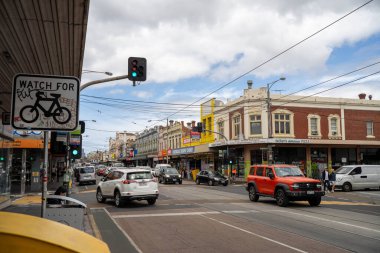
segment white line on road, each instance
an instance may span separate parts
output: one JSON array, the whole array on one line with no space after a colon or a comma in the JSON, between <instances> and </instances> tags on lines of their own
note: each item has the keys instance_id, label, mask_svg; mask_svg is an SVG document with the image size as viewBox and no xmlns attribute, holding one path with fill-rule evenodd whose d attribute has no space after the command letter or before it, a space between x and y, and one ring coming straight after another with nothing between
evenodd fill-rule
<instances>
[{"instance_id":1,"label":"white line on road","mask_svg":"<svg viewBox=\"0 0 380 253\"><path fill-rule=\"evenodd\" d=\"M310 215L303 214L296 212L291 212L283 210L274 210L270 212L282 212L292 214L292 215L297 214L297 215L306 217L316 219L325 221L333 223L336 223L344 225L349 226L366 230L372 231L378 233L380 233L380 230L373 229L360 226L347 223L338 221L330 220L332 219L327 219Z\"/></svg>"},{"instance_id":2,"label":"white line on road","mask_svg":"<svg viewBox=\"0 0 380 253\"><path fill-rule=\"evenodd\" d=\"M255 236L269 241L291 249L298 252L308 252L291 246L269 238L252 232L235 226L212 218L202 215L201 216L219 223L230 227L238 230Z\"/></svg>"},{"instance_id":3,"label":"white line on road","mask_svg":"<svg viewBox=\"0 0 380 253\"><path fill-rule=\"evenodd\" d=\"M143 253L139 247L137 245L127 233L115 220L111 215L105 207L104 210L108 215L114 223L118 228L124 235L135 248L137 252L142 253Z\"/></svg>"},{"instance_id":4,"label":"white line on road","mask_svg":"<svg viewBox=\"0 0 380 253\"><path fill-rule=\"evenodd\" d=\"M147 217L156 217L175 216L184 216L194 215L213 214L221 214L221 212L215 211L212 211L208 212L195 212L177 213L164 213L146 214L127 215L119 215L111 216L116 219L123 218L128 218Z\"/></svg>"}]
</instances>

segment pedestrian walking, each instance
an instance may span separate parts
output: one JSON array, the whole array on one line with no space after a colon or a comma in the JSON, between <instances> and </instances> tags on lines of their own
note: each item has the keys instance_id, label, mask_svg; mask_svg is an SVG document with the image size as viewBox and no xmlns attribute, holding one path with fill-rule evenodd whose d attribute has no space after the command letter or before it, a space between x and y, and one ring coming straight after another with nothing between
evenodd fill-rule
<instances>
[{"instance_id":1,"label":"pedestrian walking","mask_svg":"<svg viewBox=\"0 0 380 253\"><path fill-rule=\"evenodd\" d=\"M336 174L334 169L332 169L332 171L330 175L329 176L329 181L331 188L331 192L334 192L335 190L336 178Z\"/></svg>"},{"instance_id":2,"label":"pedestrian walking","mask_svg":"<svg viewBox=\"0 0 380 253\"><path fill-rule=\"evenodd\" d=\"M329 185L330 187L329 179L329 175L328 170L326 167L322 173L322 180L324 184L324 190L325 192L329 192Z\"/></svg>"}]
</instances>

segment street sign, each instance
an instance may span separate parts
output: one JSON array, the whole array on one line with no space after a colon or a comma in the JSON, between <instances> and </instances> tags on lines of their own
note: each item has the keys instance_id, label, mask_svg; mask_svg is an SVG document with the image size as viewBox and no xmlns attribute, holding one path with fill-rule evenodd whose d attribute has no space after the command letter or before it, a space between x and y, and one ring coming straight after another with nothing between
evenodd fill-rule
<instances>
[{"instance_id":1,"label":"street sign","mask_svg":"<svg viewBox=\"0 0 380 253\"><path fill-rule=\"evenodd\" d=\"M16 129L41 130L50 130L71 131L76 129L78 124L79 101L80 83L79 79L75 77L65 76L31 75L32 74L19 74L14 77L12 97L12 113L11 120L12 126Z\"/></svg>"}]
</instances>

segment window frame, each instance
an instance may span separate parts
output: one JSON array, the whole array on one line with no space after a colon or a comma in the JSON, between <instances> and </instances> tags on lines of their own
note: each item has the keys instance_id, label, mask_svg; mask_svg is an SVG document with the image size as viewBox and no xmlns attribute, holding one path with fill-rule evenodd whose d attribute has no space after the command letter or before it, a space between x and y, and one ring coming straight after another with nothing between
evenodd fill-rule
<instances>
[{"instance_id":1,"label":"window frame","mask_svg":"<svg viewBox=\"0 0 380 253\"><path fill-rule=\"evenodd\" d=\"M319 115L315 114L310 114L307 116L308 120L308 138L320 139L322 138L321 129L321 118ZM314 120L316 121L315 124L316 129L312 129L312 124Z\"/></svg>"},{"instance_id":2,"label":"window frame","mask_svg":"<svg viewBox=\"0 0 380 253\"><path fill-rule=\"evenodd\" d=\"M374 126L373 121L366 121L366 138L375 138L374 133ZM370 128L368 127L369 125L370 123ZM370 129L370 133L369 131Z\"/></svg>"},{"instance_id":3,"label":"window frame","mask_svg":"<svg viewBox=\"0 0 380 253\"><path fill-rule=\"evenodd\" d=\"M225 136L224 131L224 120L219 120L217 123L218 129L218 133L220 133L216 135L218 135L217 139L220 140L224 140L224 137L222 136Z\"/></svg>"},{"instance_id":4,"label":"window frame","mask_svg":"<svg viewBox=\"0 0 380 253\"><path fill-rule=\"evenodd\" d=\"M340 139L342 138L341 133L341 123L340 116L336 114L330 114L328 117L328 127L329 131L328 136L329 139ZM332 125L333 120L336 120L336 132L333 130Z\"/></svg>"},{"instance_id":5,"label":"window frame","mask_svg":"<svg viewBox=\"0 0 380 253\"><path fill-rule=\"evenodd\" d=\"M254 113L249 115L249 126L250 136L261 136L262 134L262 115L258 113ZM252 124L256 124L255 123L260 125L260 133L253 133L252 130ZM261 117L260 118L258 121L257 117ZM251 118L254 117L254 119Z\"/></svg>"},{"instance_id":6,"label":"window frame","mask_svg":"<svg viewBox=\"0 0 380 253\"><path fill-rule=\"evenodd\" d=\"M236 114L235 113L232 117L232 133L233 139L238 139L242 131L241 126L242 118L240 113ZM239 119L239 122L237 123L236 124L235 119ZM237 131L235 130L238 130L238 134L236 133Z\"/></svg>"},{"instance_id":7,"label":"window frame","mask_svg":"<svg viewBox=\"0 0 380 253\"><path fill-rule=\"evenodd\" d=\"M294 114L292 111L284 109L277 109L271 113L271 115L272 121L271 119L272 125L272 136L275 137L282 138L280 137L293 138L295 137L294 132ZM289 133L276 133L276 127L275 129L276 123L276 114L280 114L289 115ZM284 117L286 121L286 116L284 116Z\"/></svg>"}]
</instances>

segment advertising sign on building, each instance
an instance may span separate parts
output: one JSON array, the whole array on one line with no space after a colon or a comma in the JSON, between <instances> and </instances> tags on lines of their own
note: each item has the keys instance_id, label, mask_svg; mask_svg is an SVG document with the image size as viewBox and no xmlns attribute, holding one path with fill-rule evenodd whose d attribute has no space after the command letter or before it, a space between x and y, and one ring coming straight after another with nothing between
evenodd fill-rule
<instances>
[{"instance_id":1,"label":"advertising sign on building","mask_svg":"<svg viewBox=\"0 0 380 253\"><path fill-rule=\"evenodd\" d=\"M12 111L11 120L12 126L16 129L39 130L52 130L71 131L76 129L78 124L79 95L80 87L80 83L79 79L75 77L61 76L35 75L25 74L19 74L14 77L12 96Z\"/></svg>"}]
</instances>

